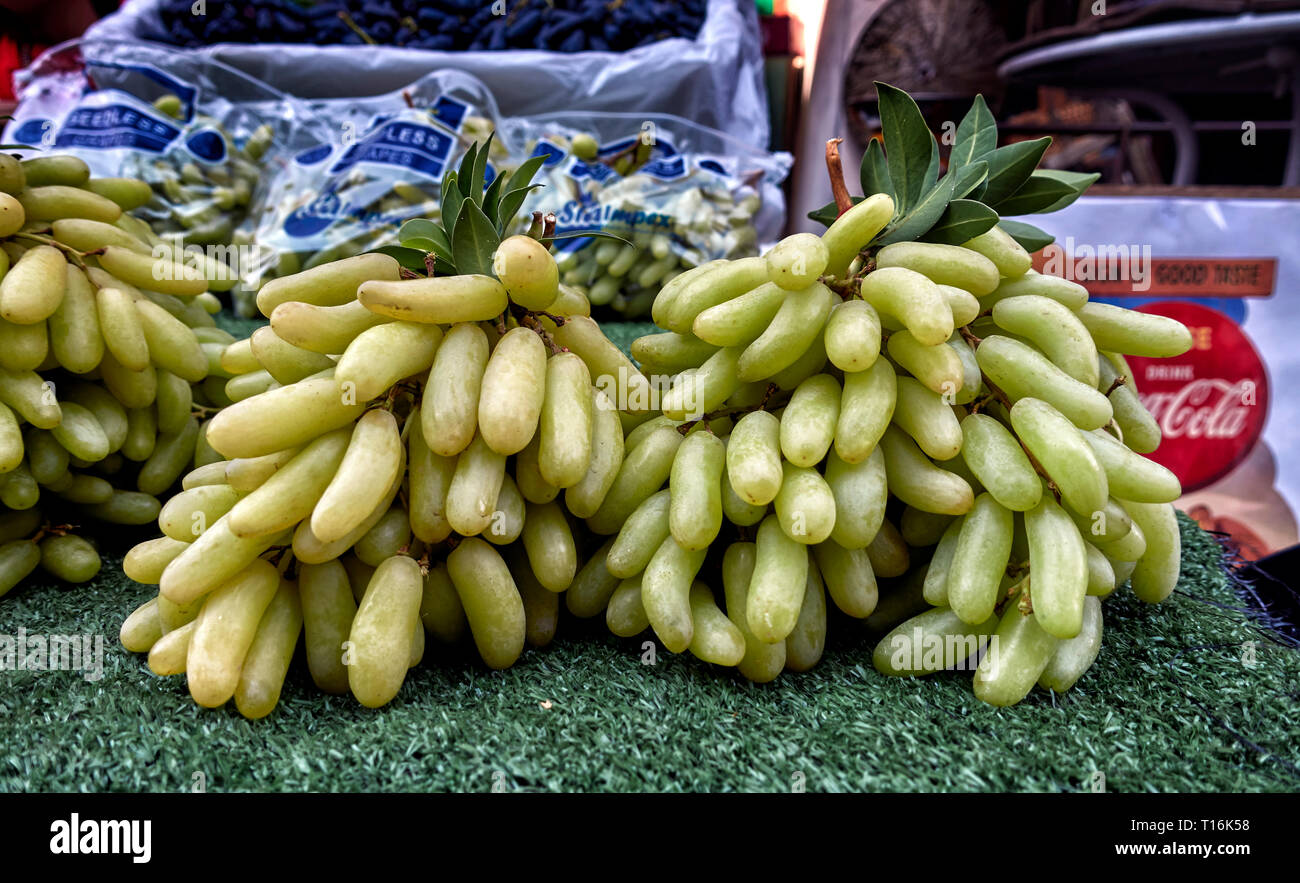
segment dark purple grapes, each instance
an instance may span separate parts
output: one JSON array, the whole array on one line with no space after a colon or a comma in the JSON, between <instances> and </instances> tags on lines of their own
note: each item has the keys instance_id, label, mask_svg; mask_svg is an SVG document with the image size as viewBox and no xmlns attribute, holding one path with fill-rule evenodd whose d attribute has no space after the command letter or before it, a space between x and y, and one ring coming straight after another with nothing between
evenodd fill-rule
<instances>
[{"instance_id":1,"label":"dark purple grapes","mask_svg":"<svg viewBox=\"0 0 1300 883\"><path fill-rule=\"evenodd\" d=\"M569 53L585 51L621 51L672 37L695 38L707 14L707 0L625 0L617 5L605 0L506 0L507 15L494 15L492 0L268 0L215 4L207 15L193 15L192 0L163 0L160 7L162 29L148 38L183 47L196 47L219 42L248 43L301 43L358 45L369 42L444 51L538 49Z\"/></svg>"}]
</instances>

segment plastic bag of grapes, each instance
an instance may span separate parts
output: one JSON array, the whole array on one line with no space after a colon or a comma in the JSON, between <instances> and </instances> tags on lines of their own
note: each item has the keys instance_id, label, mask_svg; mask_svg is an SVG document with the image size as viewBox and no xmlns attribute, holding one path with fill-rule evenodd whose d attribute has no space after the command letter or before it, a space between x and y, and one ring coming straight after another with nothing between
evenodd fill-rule
<instances>
[{"instance_id":1,"label":"plastic bag of grapes","mask_svg":"<svg viewBox=\"0 0 1300 883\"><path fill-rule=\"evenodd\" d=\"M396 243L400 224L413 217L439 218L439 192L444 172L458 161L470 144L485 140L494 129L498 115L493 97L483 84L471 76L452 71L433 73L396 92L370 99L310 101L308 108L329 129L329 140L297 154L261 196L248 231L241 231L265 262L258 277L248 284L250 296L266 280L308 269L330 261ZM487 167L487 182L511 162L503 146L496 142ZM236 303L252 315L251 297L240 294Z\"/></svg>"},{"instance_id":2,"label":"plastic bag of grapes","mask_svg":"<svg viewBox=\"0 0 1300 883\"><path fill-rule=\"evenodd\" d=\"M594 308L605 308L629 319L646 315L659 289L680 272L713 260L734 259L759 254L759 244L777 239L785 223L785 205L781 185L793 162L789 154L764 152L716 131L673 116L626 113L577 114L565 113L504 120L501 129L503 139L523 155L548 157L538 180L543 185L525 200L524 213L554 213L556 237L553 247L565 283L584 291ZM573 236L564 235L596 229L622 239Z\"/></svg>"},{"instance_id":3,"label":"plastic bag of grapes","mask_svg":"<svg viewBox=\"0 0 1300 883\"><path fill-rule=\"evenodd\" d=\"M244 217L267 170L325 137L325 131L297 101L248 76L209 59L161 47L113 42L72 41L50 49L15 77L20 103L5 134L5 142L31 145L34 151L74 155L86 162L95 178L135 178L149 183L152 192L131 212L148 222L159 236L181 237L187 245L227 244Z\"/></svg>"}]
</instances>

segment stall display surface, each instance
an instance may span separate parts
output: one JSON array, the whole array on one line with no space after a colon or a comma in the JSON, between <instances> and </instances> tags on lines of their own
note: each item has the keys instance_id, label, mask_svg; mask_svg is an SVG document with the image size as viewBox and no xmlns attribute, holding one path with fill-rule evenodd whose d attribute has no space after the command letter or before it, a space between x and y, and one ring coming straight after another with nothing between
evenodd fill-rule
<instances>
[{"instance_id":1,"label":"stall display surface","mask_svg":"<svg viewBox=\"0 0 1300 883\"><path fill-rule=\"evenodd\" d=\"M75 634L103 635L103 678L90 682L82 672L5 671L0 703L0 791L492 791L1005 791L1300 791L1300 652L1252 615L1225 566L1220 542L1182 516L1183 563L1177 596L1159 607L1140 603L1125 589L1109 601L1105 646L1095 666L1067 696L1037 692L1014 708L990 708L971 696L966 676L950 672L923 679L886 678L872 670L868 637L833 638L817 669L762 686L704 671L692 659L658 650L655 665L645 665L644 637L618 641L597 625L565 621L552 648L528 651L514 668L499 672L433 652L411 673L396 700L381 711L362 708L350 697L321 697L302 666L294 666L277 712L263 721L247 722L232 708L208 712L186 701L183 680L156 678L115 640L120 613L145 600L150 591L124 577L113 559L94 582L70 590L28 585L0 606L0 636Z\"/></svg>"}]
</instances>

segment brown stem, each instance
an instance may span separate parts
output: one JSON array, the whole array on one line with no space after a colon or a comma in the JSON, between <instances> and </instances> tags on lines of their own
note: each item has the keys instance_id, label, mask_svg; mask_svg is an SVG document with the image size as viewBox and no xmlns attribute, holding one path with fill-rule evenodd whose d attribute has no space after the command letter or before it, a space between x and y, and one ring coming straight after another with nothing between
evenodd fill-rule
<instances>
[{"instance_id":1,"label":"brown stem","mask_svg":"<svg viewBox=\"0 0 1300 883\"><path fill-rule=\"evenodd\" d=\"M542 245L549 249L552 245L557 219L556 215L551 212L547 212L543 218L543 231L540 241Z\"/></svg>"},{"instance_id":2,"label":"brown stem","mask_svg":"<svg viewBox=\"0 0 1300 883\"><path fill-rule=\"evenodd\" d=\"M540 211L535 211L532 213L530 226L525 234L531 238L542 240L544 229L544 214Z\"/></svg>"},{"instance_id":3,"label":"brown stem","mask_svg":"<svg viewBox=\"0 0 1300 883\"><path fill-rule=\"evenodd\" d=\"M960 326L959 332L964 340L975 350L983 340L972 333L967 326Z\"/></svg>"},{"instance_id":4,"label":"brown stem","mask_svg":"<svg viewBox=\"0 0 1300 883\"><path fill-rule=\"evenodd\" d=\"M1128 385L1128 378L1124 375L1118 375L1106 391L1105 395L1109 397L1111 394L1119 388Z\"/></svg>"},{"instance_id":5,"label":"brown stem","mask_svg":"<svg viewBox=\"0 0 1300 883\"><path fill-rule=\"evenodd\" d=\"M769 405L779 407L789 401L790 393L779 396L775 395L779 389L775 383L769 383L761 400L755 405L724 408L705 414L701 417L694 420L687 421L677 427L677 431L683 435L688 434L694 426L702 422L707 423L720 418L740 416L756 411L768 409ZM779 402L773 402L773 398L780 398Z\"/></svg>"},{"instance_id":6,"label":"brown stem","mask_svg":"<svg viewBox=\"0 0 1300 883\"><path fill-rule=\"evenodd\" d=\"M841 159L838 145L843 141L842 137L827 140L825 158L833 196L840 216L851 209L853 204L844 179Z\"/></svg>"}]
</instances>

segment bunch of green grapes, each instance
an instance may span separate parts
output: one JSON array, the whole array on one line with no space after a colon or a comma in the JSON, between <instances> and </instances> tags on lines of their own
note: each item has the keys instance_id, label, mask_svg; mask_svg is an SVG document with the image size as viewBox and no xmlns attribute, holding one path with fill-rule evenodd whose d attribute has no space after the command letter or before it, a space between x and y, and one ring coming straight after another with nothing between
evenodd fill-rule
<instances>
[{"instance_id":1,"label":"bunch of green grapes","mask_svg":"<svg viewBox=\"0 0 1300 883\"><path fill-rule=\"evenodd\" d=\"M515 235L496 246L490 274L417 277L385 253L362 254L274 280L258 292L258 306L271 325L226 348L220 360L231 405L212 418L206 438L225 459L193 470L158 518L164 536L135 546L123 563L128 577L160 588L121 628L124 646L145 653L156 674L185 674L194 701L213 708L232 699L245 717L258 718L273 710L300 634L313 680L326 693L351 693L366 707L391 701L424 651L426 636L450 644L468 633L484 662L495 669L511 666L527 645L544 646L555 632L560 595L575 579L579 551L568 513L587 518L599 510L623 460L623 424L614 399L646 399L647 380L588 317L585 300L559 284L557 265L538 240Z\"/></svg>"},{"instance_id":2,"label":"bunch of green grapes","mask_svg":"<svg viewBox=\"0 0 1300 883\"><path fill-rule=\"evenodd\" d=\"M155 237L147 225L123 212L148 197L148 185L132 179L93 179L83 161L67 155L21 161L0 154L0 596L14 587L39 566L62 581L85 582L96 574L101 563L93 544L71 532L87 519L123 524L146 524L158 517L161 497L188 466L215 456L203 445L201 419L218 404L207 375L232 337L216 327L210 314L220 305L208 291L205 270L154 256Z\"/></svg>"},{"instance_id":3,"label":"bunch of green grapes","mask_svg":"<svg viewBox=\"0 0 1300 883\"><path fill-rule=\"evenodd\" d=\"M566 598L576 616L604 616L613 633L631 636L649 627L667 649L732 667L756 682L816 664L825 641L828 603L886 636L876 648L875 665L889 675L918 675L963 665L985 650L975 675L976 696L995 705L1015 704L1037 683L1059 691L1072 686L1097 656L1102 624L1099 601L1127 580L1145 602L1167 598L1179 575L1180 545L1172 503L1181 491L1170 471L1141 456L1159 444L1159 428L1137 399L1123 355L1170 357L1190 348L1190 332L1174 320L1088 302L1087 290L1071 281L1032 272L1030 255L998 227L961 245L903 242L862 251L894 214L891 197L878 193L843 213L825 233L792 235L761 257L707 264L677 277L656 297L652 316L665 331L636 340L631 351L647 375L674 377L659 403L662 413L629 431L612 488L586 525L608 540L586 564Z\"/></svg>"}]
</instances>

